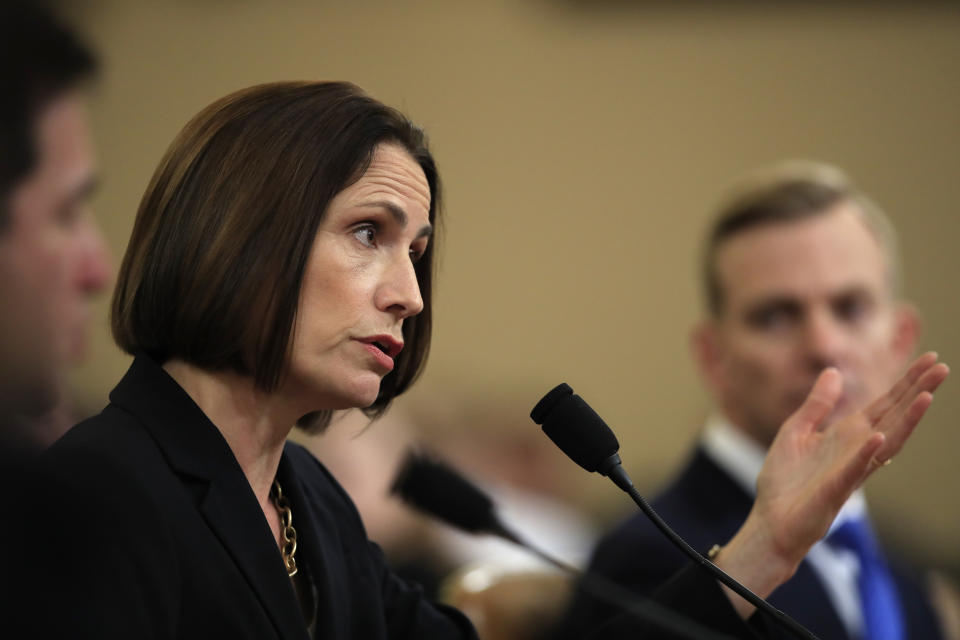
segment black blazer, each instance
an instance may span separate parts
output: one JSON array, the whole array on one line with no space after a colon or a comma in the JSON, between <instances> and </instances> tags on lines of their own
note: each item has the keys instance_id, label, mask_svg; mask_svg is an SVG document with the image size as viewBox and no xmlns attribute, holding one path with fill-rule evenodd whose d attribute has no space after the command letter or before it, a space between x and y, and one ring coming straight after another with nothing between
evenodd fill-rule
<instances>
[{"instance_id":1,"label":"black blazer","mask_svg":"<svg viewBox=\"0 0 960 640\"><path fill-rule=\"evenodd\" d=\"M31 494L30 504L42 506L38 530L46 533L33 541L29 575L37 578L26 591L39 612L30 614L31 637L128 638L307 639L306 624L271 532L248 482L222 435L184 391L150 358L139 355L110 396L111 402L101 414L76 426L47 452L42 463L49 480L34 486L53 490ZM389 571L377 546L369 542L354 504L323 466L302 447L287 444L278 469L278 479L290 501L298 540L297 563L312 587L317 613L316 638L365 640L416 638L435 640L477 637L469 622L457 610L425 601L419 588L403 582ZM709 626L739 638L754 638L753 630L739 619L715 581L691 564L671 577L666 575L655 599ZM670 638L627 615L609 621L599 638Z\"/></svg>"},{"instance_id":2,"label":"black blazer","mask_svg":"<svg viewBox=\"0 0 960 640\"><path fill-rule=\"evenodd\" d=\"M651 503L654 508L694 549L707 550L714 544L723 544L733 536L748 515L753 499L698 447L675 481ZM644 515L638 514L629 518L600 541L591 560L591 569L641 593L649 593L687 562L686 557L656 529ZM774 592L767 600L809 629L822 640L849 640L846 630L831 603L820 579L808 562L803 561L793 577ZM908 637L915 640L937 640L942 637L938 621L919 582L901 567L894 565L893 570L907 623ZM599 620L610 614L609 610L579 591L571 607L570 616L576 620ZM775 624L766 624L766 634L773 638L794 638Z\"/></svg>"},{"instance_id":3,"label":"black blazer","mask_svg":"<svg viewBox=\"0 0 960 640\"><path fill-rule=\"evenodd\" d=\"M101 414L76 426L47 453L45 463L69 498L50 497L59 542L44 570L56 576L50 617L72 637L121 638L241 638L301 640L308 638L305 620L271 532L253 492L222 435L184 391L151 359L139 355L110 396L111 403ZM419 589L391 574L377 546L369 542L354 504L325 468L301 446L286 444L277 477L289 499L298 540L297 563L312 587L317 613L316 638L331 639L428 638L476 638L470 623L456 610L426 602Z\"/></svg>"}]
</instances>

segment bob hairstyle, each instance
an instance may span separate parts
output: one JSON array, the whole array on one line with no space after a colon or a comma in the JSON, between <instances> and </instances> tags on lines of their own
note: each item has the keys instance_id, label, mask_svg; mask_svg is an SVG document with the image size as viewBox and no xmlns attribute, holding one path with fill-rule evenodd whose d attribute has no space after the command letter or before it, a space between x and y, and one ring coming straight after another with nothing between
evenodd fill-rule
<instances>
[{"instance_id":1,"label":"bob hairstyle","mask_svg":"<svg viewBox=\"0 0 960 640\"><path fill-rule=\"evenodd\" d=\"M208 371L229 370L253 377L256 387L268 393L276 389L286 375L305 266L318 228L333 197L364 174L379 143L401 144L424 171L430 190L429 221L437 228L440 209L439 177L424 134L401 113L365 95L357 86L341 82L287 82L259 85L230 94L205 108L186 125L166 152L141 201L132 235L120 268L111 311L112 332L117 345L129 354L143 352L161 363L176 357ZM393 371L383 379L376 402L364 411L373 418L383 413L393 398L406 390L420 374L429 352L434 242L415 265L424 311L403 321L404 347ZM321 411L300 420L299 426L316 431L329 423L331 412Z\"/></svg>"}]
</instances>

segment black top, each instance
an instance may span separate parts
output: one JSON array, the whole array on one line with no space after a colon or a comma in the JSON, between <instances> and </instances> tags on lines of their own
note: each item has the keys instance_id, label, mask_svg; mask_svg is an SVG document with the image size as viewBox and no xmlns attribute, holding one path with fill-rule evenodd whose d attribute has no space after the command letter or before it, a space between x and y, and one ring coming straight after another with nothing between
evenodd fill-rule
<instances>
[{"instance_id":1,"label":"black top","mask_svg":"<svg viewBox=\"0 0 960 640\"><path fill-rule=\"evenodd\" d=\"M32 609L31 637L128 638L276 638L306 640L309 636L302 610L270 529L255 496L225 439L188 395L153 359L139 355L111 395L105 411L73 428L43 456L45 479L27 502L42 509L33 521L41 533L32 545L25 593ZM455 609L426 602L419 587L405 582L390 572L378 547L369 541L353 502L319 461L298 445L286 444L276 476L290 502L298 542L297 565L315 606L314 638L367 640L415 638L446 640L477 637L468 620ZM692 563L664 582L654 599L706 625L741 639L756 636L739 618L715 581ZM643 625L627 614L594 621L607 626L598 637L663 638L671 637Z\"/></svg>"},{"instance_id":2,"label":"black top","mask_svg":"<svg viewBox=\"0 0 960 640\"><path fill-rule=\"evenodd\" d=\"M45 460L60 479L69 484L67 499L56 516L61 531L69 532L60 560L55 612L72 636L107 638L308 638L306 623L274 538L251 487L222 435L186 393L154 361L140 355L110 396L111 403L101 414L76 426L49 451ZM289 499L298 541L296 562L316 601L316 638L335 639L424 638L475 638L470 623L457 610L427 602L418 587L405 583L390 572L378 547L369 541L352 501L319 461L298 445L286 444L277 477Z\"/></svg>"}]
</instances>

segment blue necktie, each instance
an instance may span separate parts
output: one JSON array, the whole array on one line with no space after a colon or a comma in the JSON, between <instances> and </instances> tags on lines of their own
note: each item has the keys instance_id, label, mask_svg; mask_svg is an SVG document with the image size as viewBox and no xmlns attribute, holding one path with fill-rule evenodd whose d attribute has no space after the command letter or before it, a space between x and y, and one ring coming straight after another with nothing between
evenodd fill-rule
<instances>
[{"instance_id":1,"label":"blue necktie","mask_svg":"<svg viewBox=\"0 0 960 640\"><path fill-rule=\"evenodd\" d=\"M866 519L850 519L843 523L827 536L826 541L836 547L846 549L855 553L860 563L858 581L864 624L863 640L905 640L906 636L903 615L895 585L876 538Z\"/></svg>"}]
</instances>

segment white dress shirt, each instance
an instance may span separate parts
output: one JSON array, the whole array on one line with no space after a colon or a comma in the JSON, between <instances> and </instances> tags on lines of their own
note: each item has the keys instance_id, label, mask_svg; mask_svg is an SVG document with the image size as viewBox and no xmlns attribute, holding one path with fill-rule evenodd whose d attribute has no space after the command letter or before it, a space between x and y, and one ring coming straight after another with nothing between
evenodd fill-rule
<instances>
[{"instance_id":1,"label":"white dress shirt","mask_svg":"<svg viewBox=\"0 0 960 640\"><path fill-rule=\"evenodd\" d=\"M851 637L859 637L864 626L858 585L859 561L852 551L836 549L821 540L812 547L806 558L822 582L830 600ZM721 416L715 415L708 419L704 429L701 444L708 456L751 496L756 497L756 482L766 456L766 450ZM858 489L842 507L827 534L849 519L867 518L866 504L862 491Z\"/></svg>"}]
</instances>

